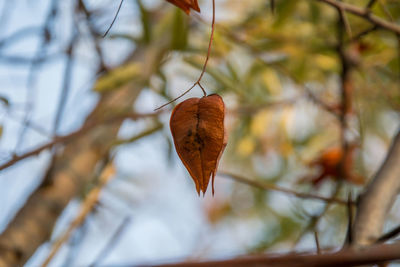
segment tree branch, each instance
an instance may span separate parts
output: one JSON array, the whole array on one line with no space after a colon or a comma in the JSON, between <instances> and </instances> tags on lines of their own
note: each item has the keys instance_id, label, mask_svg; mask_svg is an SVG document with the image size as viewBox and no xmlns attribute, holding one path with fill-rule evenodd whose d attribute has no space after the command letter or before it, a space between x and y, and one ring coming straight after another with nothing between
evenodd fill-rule
<instances>
[{"instance_id":1,"label":"tree branch","mask_svg":"<svg viewBox=\"0 0 400 267\"><path fill-rule=\"evenodd\" d=\"M342 2L334 1L336 0L319 0L317 1L322 2L330 5L341 10L363 18L373 24L379 27L387 30L397 34L400 34L400 25L398 25L394 23L389 22L376 16L372 14L368 8L363 9L353 5Z\"/></svg>"},{"instance_id":2,"label":"tree branch","mask_svg":"<svg viewBox=\"0 0 400 267\"><path fill-rule=\"evenodd\" d=\"M276 266L307 267L312 266L334 267L339 266L357 266L367 264L373 264L396 260L400 259L400 243L396 243L388 245L386 244L380 245L375 245L362 250L350 249L345 249L337 252L329 253L326 252L321 254L305 253L300 254L292 253L284 255L274 254L270 254L250 256L234 258L235 259L209 261L195 262L188 262L159 265L152 265L150 266L165 267L199 267L203 266L226 267L237 267L246 266L248 267L269 266L267 267Z\"/></svg>"},{"instance_id":3,"label":"tree branch","mask_svg":"<svg viewBox=\"0 0 400 267\"><path fill-rule=\"evenodd\" d=\"M84 125L79 129L67 135L61 136L55 138L49 142L35 148L20 155L14 155L11 159L4 163L0 164L0 171L5 169L25 159L39 154L43 151L51 148L59 144L64 144L70 142L79 137L89 132L98 126L115 123L120 123L122 120L130 118L135 120L141 118L145 118L158 116L161 112L156 112L154 113L146 113L142 114L134 113L128 113L118 114L110 117L103 120L95 121L88 123Z\"/></svg>"},{"instance_id":4,"label":"tree branch","mask_svg":"<svg viewBox=\"0 0 400 267\"><path fill-rule=\"evenodd\" d=\"M386 216L393 204L397 195L400 191L400 130L393 140L393 142L384 162L362 195L359 200L353 231L353 243L357 246L363 246L372 244L378 239L382 231Z\"/></svg>"},{"instance_id":5,"label":"tree branch","mask_svg":"<svg viewBox=\"0 0 400 267\"><path fill-rule=\"evenodd\" d=\"M97 184L92 188L85 198L81 205L80 210L77 216L70 224L67 229L52 245L52 247L46 259L42 264L42 267L47 267L61 247L68 241L73 231L82 225L86 219L89 214L92 213L98 202L100 197L100 194L111 179L115 177L115 173L112 163L106 163L97 179L99 180Z\"/></svg>"},{"instance_id":6,"label":"tree branch","mask_svg":"<svg viewBox=\"0 0 400 267\"><path fill-rule=\"evenodd\" d=\"M307 199L311 199L318 200L330 203L334 203L338 204L347 205L348 201L340 199L334 198L325 197L308 193L297 192L290 189L281 187L271 184L264 183L257 181L248 179L238 175L226 172L218 172L219 175L222 175L235 181L265 190L268 190L280 192L300 198Z\"/></svg>"},{"instance_id":7,"label":"tree branch","mask_svg":"<svg viewBox=\"0 0 400 267\"><path fill-rule=\"evenodd\" d=\"M0 266L22 266L42 243L48 240L53 227L62 211L69 202L92 178L92 173L99 160L103 158L109 151L117 135L122 119L118 123L100 126L86 135L81 135L75 140L66 146L60 154L56 156L48 178L28 199L24 206L17 214L6 229L0 236ZM83 128L89 127L97 122L112 110L129 110L147 81L159 66L166 49L166 41L160 41L151 46L143 47L139 46L134 53L133 59L143 65L142 72L142 82L128 84L108 94L104 94L95 108L85 121ZM29 154L39 153L34 151ZM46 146L51 147L53 143Z\"/></svg>"}]
</instances>

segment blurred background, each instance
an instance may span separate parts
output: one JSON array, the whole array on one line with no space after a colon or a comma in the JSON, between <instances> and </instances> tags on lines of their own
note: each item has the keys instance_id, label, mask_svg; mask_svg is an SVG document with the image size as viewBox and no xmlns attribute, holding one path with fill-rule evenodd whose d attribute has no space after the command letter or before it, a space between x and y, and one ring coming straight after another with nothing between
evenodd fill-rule
<instances>
[{"instance_id":1,"label":"blurred background","mask_svg":"<svg viewBox=\"0 0 400 267\"><path fill-rule=\"evenodd\" d=\"M0 5L0 166L0 232L13 226L13 217L30 201L29 197L40 192L59 172L79 174L75 197L66 199L55 224L48 227L48 236L25 265L37 266L43 263L53 250L50 266L75 266L131 264L151 264L191 260L218 259L265 252L316 251L315 233L322 248L340 247L345 239L348 221L345 203L351 193L353 201L381 164L399 124L400 92L400 38L394 34L378 29L361 18L351 15L339 16L337 10L317 1L276 0L272 2L265 0L217 0L215 33L211 56L202 84L209 94L216 93L222 96L226 105L226 128L229 134L228 144L221 160L215 182L215 195L198 196L192 180L176 154L169 128L169 117L174 105L190 97L203 96L199 87L157 113L154 109L180 95L197 80L206 57L212 18L212 1L199 1L201 13L192 11L190 16L164 0L125 0L113 27L106 37L102 37L117 12L119 1L101 0L36 0L1 0ZM374 14L388 21L400 22L400 2L393 0L379 0L372 8ZM399 214L393 211L385 228L390 228L400 221ZM18 157L46 144L50 146L20 160ZM363 8L369 1L346 1ZM341 203L325 201L314 197L342 199ZM60 136L67 136L64 141L51 144ZM307 193L297 198L291 192ZM249 186L245 181L257 181ZM267 185L272 190L261 189Z\"/></svg>"}]
</instances>

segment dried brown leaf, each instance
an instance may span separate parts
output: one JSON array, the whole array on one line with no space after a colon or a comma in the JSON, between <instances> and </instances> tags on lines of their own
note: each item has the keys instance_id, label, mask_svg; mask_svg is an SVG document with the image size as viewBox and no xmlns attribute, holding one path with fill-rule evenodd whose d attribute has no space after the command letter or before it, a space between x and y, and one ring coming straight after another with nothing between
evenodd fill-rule
<instances>
[{"instance_id":1,"label":"dried brown leaf","mask_svg":"<svg viewBox=\"0 0 400 267\"><path fill-rule=\"evenodd\" d=\"M191 9L196 10L194 11L200 12L200 9L198 4L198 0L166 0L169 2L173 4L183 10L185 13L190 14Z\"/></svg>"},{"instance_id":2,"label":"dried brown leaf","mask_svg":"<svg viewBox=\"0 0 400 267\"><path fill-rule=\"evenodd\" d=\"M227 140L224 125L225 108L223 100L219 95L214 94L200 98L191 98L186 100L175 107L172 113L170 121L170 126L176 150L180 158L190 174L195 183L198 194L202 191L205 195L209 182L211 176L212 178L212 191L214 195L214 179L220 157L226 145Z\"/></svg>"}]
</instances>

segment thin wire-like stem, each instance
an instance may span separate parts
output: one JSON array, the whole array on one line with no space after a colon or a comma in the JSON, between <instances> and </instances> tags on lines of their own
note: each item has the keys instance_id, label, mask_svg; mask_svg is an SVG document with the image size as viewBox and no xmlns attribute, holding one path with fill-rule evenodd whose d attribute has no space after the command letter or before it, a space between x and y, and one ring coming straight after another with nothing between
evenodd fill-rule
<instances>
[{"instance_id":1,"label":"thin wire-like stem","mask_svg":"<svg viewBox=\"0 0 400 267\"><path fill-rule=\"evenodd\" d=\"M118 15L120 11L124 0L121 0L119 6L115 15L109 27L106 31L102 37L104 38L108 34L115 22Z\"/></svg>"},{"instance_id":2,"label":"thin wire-like stem","mask_svg":"<svg viewBox=\"0 0 400 267\"><path fill-rule=\"evenodd\" d=\"M155 109L154 111L155 111L159 110L168 105L174 102L182 97L192 90L196 85L198 85L202 91L205 97L207 95L206 91L200 83L205 73L208 62L210 57L213 39L214 35L215 27L215 9L216 11L215 4L215 0L212 0L212 15L211 32L207 51L207 55L201 72L198 79L197 80L192 86L183 93L177 97L170 101Z\"/></svg>"},{"instance_id":3,"label":"thin wire-like stem","mask_svg":"<svg viewBox=\"0 0 400 267\"><path fill-rule=\"evenodd\" d=\"M317 1L322 2L337 8L339 8L347 12L364 19L375 25L376 25L380 28L387 30L394 33L400 34L400 25L397 24L386 20L372 14L371 13L369 9L364 8L360 8L351 4L334 0L319 0Z\"/></svg>"},{"instance_id":4,"label":"thin wire-like stem","mask_svg":"<svg viewBox=\"0 0 400 267\"><path fill-rule=\"evenodd\" d=\"M273 184L269 184L246 178L239 175L224 171L219 171L218 174L224 177L230 178L232 180L258 188L263 190L267 190L279 192L299 198L306 199L310 199L322 201L328 203L333 203L343 205L347 205L348 203L347 201L334 197L326 197L309 193L306 193L294 191L288 188L284 188ZM355 202L351 202L352 205L355 205ZM336 192L333 194L335 195L338 193Z\"/></svg>"},{"instance_id":5,"label":"thin wire-like stem","mask_svg":"<svg viewBox=\"0 0 400 267\"><path fill-rule=\"evenodd\" d=\"M316 245L317 253L317 254L321 254L321 251L319 239L317 230L315 230L314 233L314 237Z\"/></svg>"},{"instance_id":6,"label":"thin wire-like stem","mask_svg":"<svg viewBox=\"0 0 400 267\"><path fill-rule=\"evenodd\" d=\"M212 20L212 24L210 37L209 42L206 59L204 63L202 71L196 83L200 84L200 82L206 70L207 64L208 63L211 51L213 38L214 37L215 23L215 0L212 0L213 9ZM204 88L203 90L206 96L206 94L204 90Z\"/></svg>"},{"instance_id":7,"label":"thin wire-like stem","mask_svg":"<svg viewBox=\"0 0 400 267\"><path fill-rule=\"evenodd\" d=\"M350 190L348 197L347 212L348 220L348 224L346 237L344 245L344 247L348 245L351 245L353 241L353 205L350 203L354 202L352 200L352 195Z\"/></svg>"},{"instance_id":8,"label":"thin wire-like stem","mask_svg":"<svg viewBox=\"0 0 400 267\"><path fill-rule=\"evenodd\" d=\"M342 14L343 22L346 32L350 39L352 39L352 34L353 36L350 24L347 18L347 16L345 12L343 11L345 10L340 9L340 11Z\"/></svg>"},{"instance_id":9,"label":"thin wire-like stem","mask_svg":"<svg viewBox=\"0 0 400 267\"><path fill-rule=\"evenodd\" d=\"M128 216L124 218L122 222L114 233L113 235L107 243L100 252L97 257L94 261L90 266L90 267L99 266L99 263L106 259L109 254L113 249L122 236L122 235L131 221L131 218L132 217Z\"/></svg>"},{"instance_id":10,"label":"thin wire-like stem","mask_svg":"<svg viewBox=\"0 0 400 267\"><path fill-rule=\"evenodd\" d=\"M7 161L0 164L0 171L5 169L13 165L18 162L30 157L37 155L41 152L45 150L49 149L56 145L60 144L64 144L77 138L87 133L94 128L102 124L106 124L113 123L120 121L126 118L129 118L134 120L142 118L155 117L159 115L159 113L147 113L141 114L129 113L124 114L118 114L107 119L89 123L85 126L83 126L79 129L69 134L61 136L54 137L51 141L31 150L24 153L20 155L13 155L13 157Z\"/></svg>"},{"instance_id":11,"label":"thin wire-like stem","mask_svg":"<svg viewBox=\"0 0 400 267\"><path fill-rule=\"evenodd\" d=\"M174 102L182 97L192 90L197 84L197 81L196 83L192 85L192 86L179 96L172 100L155 109L154 111L157 111L170 104Z\"/></svg>"},{"instance_id":12,"label":"thin wire-like stem","mask_svg":"<svg viewBox=\"0 0 400 267\"><path fill-rule=\"evenodd\" d=\"M50 252L44 262L42 263L41 267L47 267L53 259L63 245L69 240L71 235L75 229L79 228L93 211L99 201L100 195L111 179L114 178L112 166L111 164L105 164L102 168L98 178L99 180L98 184L86 195L85 199L82 203L78 215L70 224L67 229L52 245Z\"/></svg>"}]
</instances>

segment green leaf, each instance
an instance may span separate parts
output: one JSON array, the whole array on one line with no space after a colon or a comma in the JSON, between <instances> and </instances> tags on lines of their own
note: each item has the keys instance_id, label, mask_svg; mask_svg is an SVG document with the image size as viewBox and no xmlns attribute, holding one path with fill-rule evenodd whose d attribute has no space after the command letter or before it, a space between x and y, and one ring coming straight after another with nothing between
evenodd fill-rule
<instances>
[{"instance_id":1,"label":"green leaf","mask_svg":"<svg viewBox=\"0 0 400 267\"><path fill-rule=\"evenodd\" d=\"M187 47L188 37L188 25L186 17L182 11L176 8L173 20L172 38L171 43L171 48L177 50L183 50Z\"/></svg>"},{"instance_id":2,"label":"green leaf","mask_svg":"<svg viewBox=\"0 0 400 267\"><path fill-rule=\"evenodd\" d=\"M142 39L145 44L149 44L151 42L152 36L150 20L148 11L145 8L142 2L142 1L139 0L138 3L140 11L141 16L142 28L143 32Z\"/></svg>"}]
</instances>

